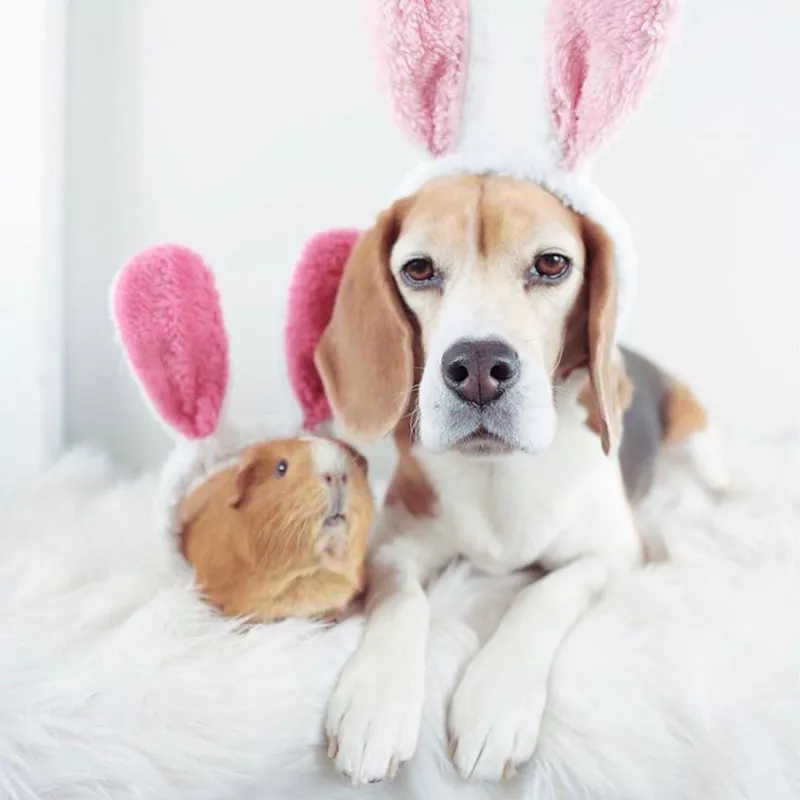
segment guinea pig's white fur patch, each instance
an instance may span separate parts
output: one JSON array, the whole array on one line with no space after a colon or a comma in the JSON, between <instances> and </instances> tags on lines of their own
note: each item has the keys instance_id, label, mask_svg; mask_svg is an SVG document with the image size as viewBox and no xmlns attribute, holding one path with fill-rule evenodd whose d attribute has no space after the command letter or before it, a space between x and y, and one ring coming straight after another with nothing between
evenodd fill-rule
<instances>
[{"instance_id":1,"label":"guinea pig's white fur patch","mask_svg":"<svg viewBox=\"0 0 800 800\"><path fill-rule=\"evenodd\" d=\"M328 439L313 437L304 437L311 445L312 457L315 469L319 475L342 473L347 471L347 456L343 448L336 443Z\"/></svg>"}]
</instances>

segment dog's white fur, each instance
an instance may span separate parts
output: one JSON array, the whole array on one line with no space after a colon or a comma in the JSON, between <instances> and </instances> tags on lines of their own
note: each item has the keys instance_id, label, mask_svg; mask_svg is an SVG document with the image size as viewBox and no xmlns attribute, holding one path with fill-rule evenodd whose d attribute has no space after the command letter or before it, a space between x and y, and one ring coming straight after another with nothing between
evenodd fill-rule
<instances>
[{"instance_id":1,"label":"dog's white fur","mask_svg":"<svg viewBox=\"0 0 800 800\"><path fill-rule=\"evenodd\" d=\"M321 740L322 719L337 675L361 636L361 621L351 620L326 631L309 622L288 622L237 633L198 599L185 566L152 513L158 501L155 480L119 483L107 462L91 453L77 453L58 466L34 493L0 521L0 798L21 799L247 800L471 798L685 800L794 800L800 792L800 636L794 609L800 607L800 442L765 447L737 442L732 452L736 492L717 502L679 462L666 467L637 520L650 538L662 535L671 560L622 577L569 634L554 664L534 760L515 781L502 785L464 783L446 755L445 708L459 677L526 578L480 577L461 565L438 578L429 590L430 628L425 675L427 697L418 752L393 782L351 790L324 756Z\"/></svg>"}]
</instances>

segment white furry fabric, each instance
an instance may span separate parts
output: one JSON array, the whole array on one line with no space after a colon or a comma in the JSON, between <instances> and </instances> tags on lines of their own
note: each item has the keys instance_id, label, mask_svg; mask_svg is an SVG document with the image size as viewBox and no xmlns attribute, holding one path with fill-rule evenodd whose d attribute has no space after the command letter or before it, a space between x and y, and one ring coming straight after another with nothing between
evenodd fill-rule
<instances>
[{"instance_id":1,"label":"white furry fabric","mask_svg":"<svg viewBox=\"0 0 800 800\"><path fill-rule=\"evenodd\" d=\"M324 631L303 621L239 630L210 612L194 595L190 573L152 522L153 480L116 484L112 467L98 454L81 450L66 458L0 525L0 796L4 798L180 800L302 798L607 798L639 800L796 800L800 789L800 441L768 445L739 445L735 450L737 493L719 503L699 489L678 464L667 468L640 518L650 535L663 535L672 560L623 579L573 631L556 662L536 760L515 780L501 786L463 784L447 762L443 732L444 708L458 673L486 635L521 579L488 579L456 566L433 585L428 708L418 753L394 783L351 789L330 767L320 745L323 710L337 673L360 636L358 619Z\"/></svg>"}]
</instances>

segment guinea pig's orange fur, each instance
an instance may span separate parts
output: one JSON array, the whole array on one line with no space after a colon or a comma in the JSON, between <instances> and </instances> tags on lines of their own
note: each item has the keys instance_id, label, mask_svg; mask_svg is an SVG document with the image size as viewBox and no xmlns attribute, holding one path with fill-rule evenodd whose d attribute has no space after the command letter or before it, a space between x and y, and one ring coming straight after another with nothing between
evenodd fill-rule
<instances>
[{"instance_id":1,"label":"guinea pig's orange fur","mask_svg":"<svg viewBox=\"0 0 800 800\"><path fill-rule=\"evenodd\" d=\"M294 439L261 442L248 448L234 464L215 473L189 493L181 505L182 552L195 569L197 581L205 597L227 615L244 615L253 621L268 622L288 617L339 617L364 589L364 562L368 538L374 514L374 501L367 482L365 460L345 444L336 443L347 457L346 521L333 529L323 525L327 512L327 489L313 462L311 439ZM280 477L275 469L282 459L289 464L285 474Z\"/></svg>"}]
</instances>

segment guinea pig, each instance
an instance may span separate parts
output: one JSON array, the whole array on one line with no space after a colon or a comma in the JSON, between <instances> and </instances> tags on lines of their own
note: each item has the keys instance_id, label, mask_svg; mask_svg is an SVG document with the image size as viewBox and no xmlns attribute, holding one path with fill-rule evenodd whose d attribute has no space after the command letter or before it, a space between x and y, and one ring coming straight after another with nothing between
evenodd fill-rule
<instances>
[{"instance_id":1,"label":"guinea pig","mask_svg":"<svg viewBox=\"0 0 800 800\"><path fill-rule=\"evenodd\" d=\"M255 443L190 489L181 505L181 545L184 556L194 568L197 582L205 598L227 615L248 617L252 622L270 622L289 617L341 618L364 589L364 563L375 503L367 481L367 462L358 452L338 440L309 436Z\"/></svg>"}]
</instances>

